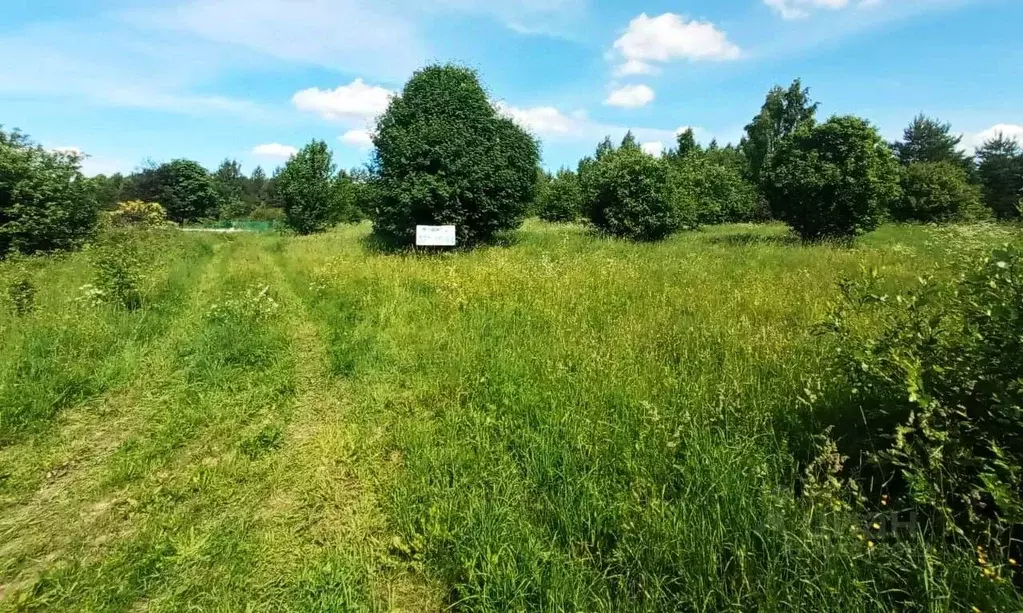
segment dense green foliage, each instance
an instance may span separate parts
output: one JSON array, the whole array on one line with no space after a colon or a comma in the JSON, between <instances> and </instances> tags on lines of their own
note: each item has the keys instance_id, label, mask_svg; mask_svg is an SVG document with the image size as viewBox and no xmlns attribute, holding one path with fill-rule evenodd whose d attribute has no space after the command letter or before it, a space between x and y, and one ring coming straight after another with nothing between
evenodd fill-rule
<instances>
[{"instance_id":1,"label":"dense green foliage","mask_svg":"<svg viewBox=\"0 0 1023 613\"><path fill-rule=\"evenodd\" d=\"M1018 219L1020 215L1020 203L1023 198L1023 151L1017 142L999 134L995 138L986 142L977 150L978 164L977 174L982 186L985 202L1000 219Z\"/></svg>"},{"instance_id":2,"label":"dense green foliage","mask_svg":"<svg viewBox=\"0 0 1023 613\"><path fill-rule=\"evenodd\" d=\"M683 214L692 207L681 208L669 180L669 167L664 161L643 153L637 145L629 140L630 134L619 148L602 154L585 172L587 189L592 191L592 201L584 203L588 220L598 231L612 236L642 240L660 240L689 225L695 225L695 219L688 218Z\"/></svg>"},{"instance_id":3,"label":"dense green foliage","mask_svg":"<svg viewBox=\"0 0 1023 613\"><path fill-rule=\"evenodd\" d=\"M80 160L77 154L46 151L19 132L6 132L0 129L0 258L12 251L28 254L70 248L78 245L92 234L97 221L97 205L91 188L80 172Z\"/></svg>"},{"instance_id":4,"label":"dense green foliage","mask_svg":"<svg viewBox=\"0 0 1023 613\"><path fill-rule=\"evenodd\" d=\"M679 202L691 203L691 207L695 209L697 224L708 225L726 223L749 222L758 219L758 196L755 188L745 180L736 165L720 161L702 150L693 148L685 157L668 158L672 168L672 186L678 192L676 197Z\"/></svg>"},{"instance_id":5,"label":"dense green foliage","mask_svg":"<svg viewBox=\"0 0 1023 613\"><path fill-rule=\"evenodd\" d=\"M916 221L934 223L977 220L990 217L990 211L982 205L980 188L970 183L961 163L945 162L912 162L904 169L901 181L902 199L891 209L892 217L899 221Z\"/></svg>"},{"instance_id":6,"label":"dense green foliage","mask_svg":"<svg viewBox=\"0 0 1023 613\"><path fill-rule=\"evenodd\" d=\"M314 140L292 157L277 176L275 185L278 199L282 202L286 225L300 234L310 234L321 231L344 218L346 208L351 207L350 180L344 173L337 174L332 154L325 142Z\"/></svg>"},{"instance_id":7,"label":"dense green foliage","mask_svg":"<svg viewBox=\"0 0 1023 613\"><path fill-rule=\"evenodd\" d=\"M374 223L374 230L381 238L398 245L412 245L417 225L456 225L459 245L471 245L491 240L500 232L517 228L524 218L527 206L533 200L540 153L536 141L510 120L499 115L472 70L451 65L427 67L415 73L378 121L374 142L376 146L374 165L375 183L379 200L370 215Z\"/></svg>"},{"instance_id":8,"label":"dense green foliage","mask_svg":"<svg viewBox=\"0 0 1023 613\"><path fill-rule=\"evenodd\" d=\"M759 114L745 127L745 134L739 144L739 150L744 154L749 180L755 185L760 186L764 179L762 175L769 166L773 155L784 139L793 134L799 129L813 127L816 122L816 112L819 104L811 101L808 88L803 88L801 81L797 79L786 89L775 86L768 94Z\"/></svg>"},{"instance_id":9,"label":"dense green foliage","mask_svg":"<svg viewBox=\"0 0 1023 613\"><path fill-rule=\"evenodd\" d=\"M900 198L899 169L897 161L874 127L863 119L848 116L831 118L827 122L813 127L805 126L781 142L773 155L764 180L764 189L774 217L786 222L805 240L839 239L846 240L874 229L880 224L889 209Z\"/></svg>"},{"instance_id":10,"label":"dense green foliage","mask_svg":"<svg viewBox=\"0 0 1023 613\"><path fill-rule=\"evenodd\" d=\"M225 159L213 174L214 183L220 198L219 213L221 219L241 219L247 217L256 204L246 196L246 182L239 163L235 160Z\"/></svg>"},{"instance_id":11,"label":"dense green foliage","mask_svg":"<svg viewBox=\"0 0 1023 613\"><path fill-rule=\"evenodd\" d=\"M891 508L917 510L919 523L937 538L962 537L968 547L979 546L985 575L1006 577L1016 570L1004 564L1006 559L1020 559L1023 549L1011 536L1023 526L1023 491L1019 488L1023 467L1023 363L1018 358L1023 349L1023 251L1013 248L996 250L993 255L969 259L962 273L948 280L946 270L920 279L918 287L888 295L876 277L846 287L847 300L835 319L841 350L838 371L829 373L848 404L842 404L835 430L846 435L839 448L860 463L850 468L869 501L885 500ZM862 319L871 322L865 332Z\"/></svg>"},{"instance_id":12,"label":"dense green foliage","mask_svg":"<svg viewBox=\"0 0 1023 613\"><path fill-rule=\"evenodd\" d=\"M538 196L537 215L543 220L553 222L573 222L579 219L583 206L583 198L578 175L570 170L566 169L561 169L540 188Z\"/></svg>"},{"instance_id":13,"label":"dense green foliage","mask_svg":"<svg viewBox=\"0 0 1023 613\"><path fill-rule=\"evenodd\" d=\"M221 198L213 178L209 172L198 163L190 160L178 159L155 167L143 170L134 181L130 191L131 199L159 203L165 208L170 220L179 223L194 222L217 217L221 202Z\"/></svg>"}]
</instances>

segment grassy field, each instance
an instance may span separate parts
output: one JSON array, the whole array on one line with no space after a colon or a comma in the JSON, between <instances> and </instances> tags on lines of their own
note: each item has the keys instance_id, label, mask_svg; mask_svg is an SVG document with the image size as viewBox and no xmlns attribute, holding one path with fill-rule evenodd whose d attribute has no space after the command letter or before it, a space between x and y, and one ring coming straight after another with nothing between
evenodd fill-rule
<instances>
[{"instance_id":1,"label":"grassy field","mask_svg":"<svg viewBox=\"0 0 1023 613\"><path fill-rule=\"evenodd\" d=\"M0 308L0 611L440 611L718 611L1017 610L1022 606L1011 586L986 580L968 557L912 538L867 544L850 516L794 496L806 442L819 425L805 402L834 347L816 328L832 309L841 280L875 267L894 285L908 284L962 250L1004 242L1009 230L997 227L930 228L886 226L850 248L798 245L778 226L722 226L683 235L655 245L596 239L580 227L528 223L509 245L431 257L374 252L364 225L304 239L263 234L161 234L141 240L143 306L130 311L95 301L93 253L0 264L5 279L25 274L36 289L33 312L18 316L10 303Z\"/></svg>"}]
</instances>

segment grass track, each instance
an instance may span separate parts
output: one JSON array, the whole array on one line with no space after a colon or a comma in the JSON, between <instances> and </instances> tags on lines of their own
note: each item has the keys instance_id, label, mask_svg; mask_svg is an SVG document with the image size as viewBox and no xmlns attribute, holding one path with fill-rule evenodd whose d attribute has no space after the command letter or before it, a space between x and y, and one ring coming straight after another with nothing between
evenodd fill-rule
<instances>
[{"instance_id":1,"label":"grass track","mask_svg":"<svg viewBox=\"0 0 1023 613\"><path fill-rule=\"evenodd\" d=\"M796 445L813 418L801 414L800 397L830 349L812 327L827 314L841 278L871 267L883 269L892 284L906 284L959 249L998 244L1007 229L886 227L850 249L793 245L778 227L729 226L676 237L662 244L640 245L594 239L578 228L529 223L514 246L432 257L376 254L366 248L364 226L310 238L246 235L169 237L171 258L149 290L153 309L132 313L74 303L76 288L89 280L85 255L35 263L40 309L27 320L0 311L5 352L0 359L0 409L7 438L0 450L0 610L298 611L565 610L844 610L990 610L1020 604L1013 593L981 581L966 560L907 541L870 552L851 537L834 534L792 499ZM54 329L70 340L71 352L53 351ZM70 365L68 378L52 375Z\"/></svg>"}]
</instances>

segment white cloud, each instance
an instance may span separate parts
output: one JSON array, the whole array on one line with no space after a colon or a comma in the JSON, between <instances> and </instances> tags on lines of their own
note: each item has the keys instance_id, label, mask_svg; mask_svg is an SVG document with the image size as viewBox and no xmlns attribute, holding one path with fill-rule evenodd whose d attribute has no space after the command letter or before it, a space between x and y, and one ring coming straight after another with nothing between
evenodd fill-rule
<instances>
[{"instance_id":1,"label":"white cloud","mask_svg":"<svg viewBox=\"0 0 1023 613\"><path fill-rule=\"evenodd\" d=\"M635 108L644 106L655 100L655 93L649 86L641 85L629 85L613 90L604 102L605 105L627 108Z\"/></svg>"},{"instance_id":2,"label":"white cloud","mask_svg":"<svg viewBox=\"0 0 1023 613\"><path fill-rule=\"evenodd\" d=\"M885 0L763 0L764 4L778 12L782 18L787 20L804 19L808 17L816 10L840 10L852 5L858 8L867 8L881 5Z\"/></svg>"},{"instance_id":3,"label":"white cloud","mask_svg":"<svg viewBox=\"0 0 1023 613\"><path fill-rule=\"evenodd\" d=\"M650 67L652 62L667 62L684 59L692 61L705 60L734 60L741 56L741 49L729 40L726 34L710 22L691 20L675 13L665 13L656 17L650 17L645 12L631 21L625 33L614 42L611 58L620 58L625 61L617 71L621 74Z\"/></svg>"},{"instance_id":4,"label":"white cloud","mask_svg":"<svg viewBox=\"0 0 1023 613\"><path fill-rule=\"evenodd\" d=\"M628 60L615 70L615 75L620 77L636 75L655 75L661 72L659 68L648 63L638 60Z\"/></svg>"},{"instance_id":5,"label":"white cloud","mask_svg":"<svg viewBox=\"0 0 1023 613\"><path fill-rule=\"evenodd\" d=\"M369 148L373 146L372 134L367 130L359 129L350 130L338 138L340 141L346 144L354 146L362 149Z\"/></svg>"},{"instance_id":6,"label":"white cloud","mask_svg":"<svg viewBox=\"0 0 1023 613\"><path fill-rule=\"evenodd\" d=\"M349 84L332 90L324 90L314 87L297 92L292 99L293 104L301 111L314 112L329 120L353 119L370 120L384 112L387 108L393 94L390 90L377 86L367 85L360 77Z\"/></svg>"},{"instance_id":7,"label":"white cloud","mask_svg":"<svg viewBox=\"0 0 1023 613\"><path fill-rule=\"evenodd\" d=\"M981 146L987 141L995 138L1000 134L1009 139L1014 140L1023 146L1023 125L1001 123L979 132L964 134L960 144L960 148L965 151L971 153Z\"/></svg>"},{"instance_id":8,"label":"white cloud","mask_svg":"<svg viewBox=\"0 0 1023 613\"><path fill-rule=\"evenodd\" d=\"M288 159L292 156L298 153L298 149L292 146L284 145L277 143L271 143L269 144L262 144L254 147L251 153L255 156L278 159Z\"/></svg>"},{"instance_id":9,"label":"white cloud","mask_svg":"<svg viewBox=\"0 0 1023 613\"><path fill-rule=\"evenodd\" d=\"M567 115L553 106L541 106L529 108L518 108L498 101L495 105L499 112L535 134L540 136L567 135L574 133L586 122L586 112L581 110Z\"/></svg>"},{"instance_id":10,"label":"white cloud","mask_svg":"<svg viewBox=\"0 0 1023 613\"><path fill-rule=\"evenodd\" d=\"M665 148L664 143L659 141L653 141L651 142L643 143L641 147L644 152L655 157L660 157L663 155Z\"/></svg>"}]
</instances>

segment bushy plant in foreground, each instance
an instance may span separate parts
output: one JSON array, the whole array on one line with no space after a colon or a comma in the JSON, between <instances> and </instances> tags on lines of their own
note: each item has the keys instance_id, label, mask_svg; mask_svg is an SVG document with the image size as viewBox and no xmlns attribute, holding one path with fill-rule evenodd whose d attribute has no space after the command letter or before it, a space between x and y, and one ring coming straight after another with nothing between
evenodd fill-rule
<instances>
[{"instance_id":1,"label":"bushy plant in foreground","mask_svg":"<svg viewBox=\"0 0 1023 613\"><path fill-rule=\"evenodd\" d=\"M683 215L683 211L692 209L690 202L685 204L675 199L679 192L673 190L669 178L669 168L665 162L646 154L636 147L623 146L602 156L587 172L587 181L594 191L593 200L588 206L587 216L594 227L608 235L639 240L660 240L696 221Z\"/></svg>"},{"instance_id":2,"label":"bushy plant in foreground","mask_svg":"<svg viewBox=\"0 0 1023 613\"><path fill-rule=\"evenodd\" d=\"M541 188L538 206L538 216L545 221L556 222L574 222L580 217L582 206L582 194L578 177L574 172L562 168L548 183Z\"/></svg>"},{"instance_id":3,"label":"bushy plant in foreground","mask_svg":"<svg viewBox=\"0 0 1023 613\"><path fill-rule=\"evenodd\" d=\"M144 284L146 280L146 263L142 252L139 248L139 238L123 231L110 233L88 248L94 271L94 285L83 288L88 299L94 302L105 302L131 311L142 307L144 295Z\"/></svg>"},{"instance_id":4,"label":"bushy plant in foreground","mask_svg":"<svg viewBox=\"0 0 1023 613\"><path fill-rule=\"evenodd\" d=\"M856 117L833 117L824 123L813 127L805 126L779 144L764 175L763 188L774 217L787 223L805 240L850 239L876 228L900 196L898 162L875 128L867 121Z\"/></svg>"},{"instance_id":5,"label":"bushy plant in foreground","mask_svg":"<svg viewBox=\"0 0 1023 613\"><path fill-rule=\"evenodd\" d=\"M427 67L415 73L379 120L374 141L376 148L374 164L377 203L370 213L377 236L397 245L412 245L417 225L456 225L459 245L471 245L492 239L496 234L519 226L534 195L539 157L537 142L510 120L499 115L472 70L451 65Z\"/></svg>"},{"instance_id":6,"label":"bushy plant in foreground","mask_svg":"<svg viewBox=\"0 0 1023 613\"><path fill-rule=\"evenodd\" d=\"M9 133L0 130L0 257L11 251L30 253L51 251L76 247L93 234L97 219L97 205L91 188L80 172L80 155L73 153L48 151L28 140L26 136L16 131Z\"/></svg>"},{"instance_id":7,"label":"bushy plant in foreground","mask_svg":"<svg viewBox=\"0 0 1023 613\"><path fill-rule=\"evenodd\" d=\"M1019 560L1018 544L1010 545L1010 537L1023 523L1023 359L1023 250L1008 247L971 264L966 271L953 280L921 279L918 290L887 296L875 278L845 286L847 301L834 321L841 349L837 370L831 374L844 385L841 394L852 399L835 424L848 455L859 462L857 475L864 490L875 492L889 509L915 509L939 535L964 537L976 545L1009 547Z\"/></svg>"},{"instance_id":8,"label":"bushy plant in foreground","mask_svg":"<svg viewBox=\"0 0 1023 613\"><path fill-rule=\"evenodd\" d=\"M966 173L962 166L949 162L917 162L911 164L904 169L901 182L903 194L901 200L892 208L892 217L899 221L937 222L970 221L988 218L992 213L982 205L980 188L969 183Z\"/></svg>"}]
</instances>

